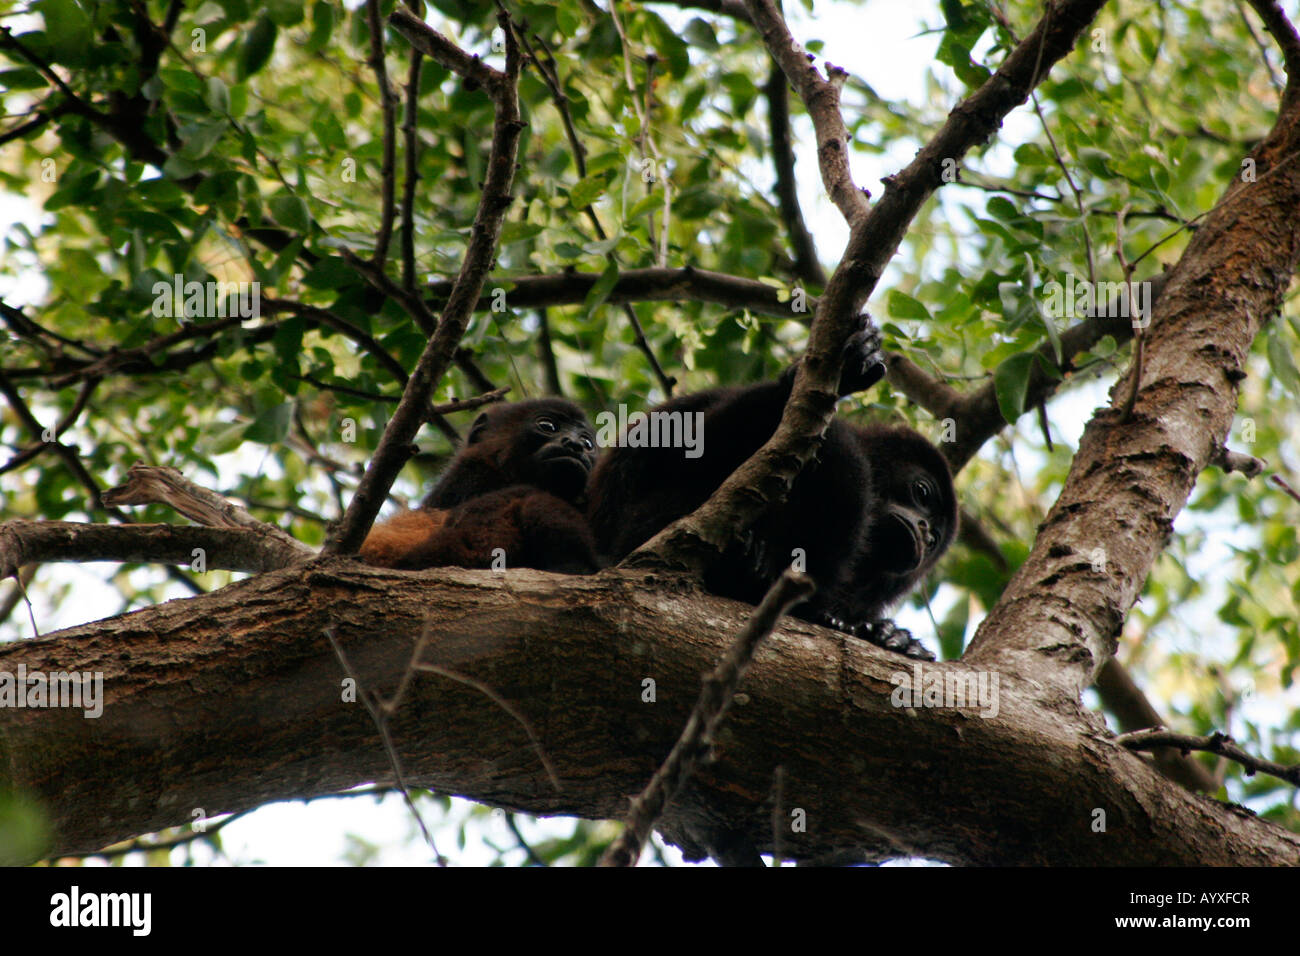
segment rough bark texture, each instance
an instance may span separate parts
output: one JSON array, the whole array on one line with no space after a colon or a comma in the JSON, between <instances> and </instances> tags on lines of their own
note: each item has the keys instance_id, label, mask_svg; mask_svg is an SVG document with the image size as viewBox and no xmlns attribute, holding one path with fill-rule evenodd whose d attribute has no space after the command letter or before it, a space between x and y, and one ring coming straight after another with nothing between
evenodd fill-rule
<instances>
[{"instance_id":1,"label":"rough bark texture","mask_svg":"<svg viewBox=\"0 0 1300 956\"><path fill-rule=\"evenodd\" d=\"M45 803L57 832L56 851L90 850L140 833L190 821L195 807L209 815L391 779L387 759L362 705L342 702L342 670L321 632L332 626L365 687L391 694L427 618L432 638L425 659L487 684L525 714L557 770L564 789L554 790L523 727L476 688L432 675L420 675L391 727L412 783L531 813L618 818L667 752L698 694L701 675L715 664L750 609L698 594L667 579L610 572L592 578L447 570L402 574L338 560L259 576L196 599L179 600L0 649L0 671L103 671L106 709L96 721L69 710L0 709L0 774ZM786 809L805 812L808 831L781 834L783 855L804 860L868 859L912 853L956 863L1063 864L1300 864L1300 838L1239 810L1174 788L1138 757L1111 744L1096 717L1046 691L1002 677L996 718L982 718L976 709L895 708L891 676L913 662L822 629L791 621L761 648L717 742L717 761L703 769L660 826L692 852L689 834L707 826L742 830L760 849L772 845L769 793L775 766L784 766ZM926 665L925 672L967 672L963 664ZM645 679L654 680L656 703L642 702ZM1093 832L1097 809L1105 811L1106 832Z\"/></svg>"},{"instance_id":2,"label":"rough bark texture","mask_svg":"<svg viewBox=\"0 0 1300 956\"><path fill-rule=\"evenodd\" d=\"M1253 182L1235 181L1200 226L1163 290L1146 334L1145 361L1136 406L1126 422L1121 411L1133 370L1112 389L1112 407L1099 409L1084 432L1063 491L1041 527L1031 553L980 628L964 659L1059 685L1071 695L1089 684L1114 649L1114 637L1139 593L1201 471L1216 459L1231 426L1251 344L1265 322L1278 312L1300 259L1300 114L1295 95L1288 95L1273 131L1252 153L1258 171Z\"/></svg>"}]
</instances>

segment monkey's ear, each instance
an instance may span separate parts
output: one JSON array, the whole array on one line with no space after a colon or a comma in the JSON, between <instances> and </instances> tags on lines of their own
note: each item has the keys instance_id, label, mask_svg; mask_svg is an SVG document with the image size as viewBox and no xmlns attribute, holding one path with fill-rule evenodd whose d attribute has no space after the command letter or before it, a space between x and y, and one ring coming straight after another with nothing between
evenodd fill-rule
<instances>
[{"instance_id":1,"label":"monkey's ear","mask_svg":"<svg viewBox=\"0 0 1300 956\"><path fill-rule=\"evenodd\" d=\"M487 430L489 422L489 418L488 413L482 412L475 420L469 432L466 442L467 445L472 445L482 439Z\"/></svg>"}]
</instances>

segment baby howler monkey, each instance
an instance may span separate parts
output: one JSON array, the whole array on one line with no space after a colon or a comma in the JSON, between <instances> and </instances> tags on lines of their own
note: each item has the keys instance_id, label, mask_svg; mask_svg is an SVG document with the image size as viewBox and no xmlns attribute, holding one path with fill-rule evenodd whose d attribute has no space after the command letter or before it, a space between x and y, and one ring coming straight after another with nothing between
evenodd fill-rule
<instances>
[{"instance_id":1,"label":"baby howler monkey","mask_svg":"<svg viewBox=\"0 0 1300 956\"><path fill-rule=\"evenodd\" d=\"M564 399L546 398L492 406L477 417L462 448L418 509L404 512L371 530L359 553L370 564L401 569L419 569L440 566L490 568L501 555L509 566L573 573L592 573L600 568L587 520L579 508L596 455L594 433L580 407Z\"/></svg>"}]
</instances>

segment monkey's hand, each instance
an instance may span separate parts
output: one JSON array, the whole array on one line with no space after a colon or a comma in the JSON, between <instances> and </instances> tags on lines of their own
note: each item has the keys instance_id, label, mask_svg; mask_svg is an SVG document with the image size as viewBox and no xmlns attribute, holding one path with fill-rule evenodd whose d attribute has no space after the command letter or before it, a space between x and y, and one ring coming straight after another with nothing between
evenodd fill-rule
<instances>
[{"instance_id":1,"label":"monkey's hand","mask_svg":"<svg viewBox=\"0 0 1300 956\"><path fill-rule=\"evenodd\" d=\"M935 661L935 655L931 652L907 630L896 626L892 620L883 619L876 621L863 623L855 625L850 629L850 633L885 649L897 652L914 659L926 661Z\"/></svg>"},{"instance_id":2,"label":"monkey's hand","mask_svg":"<svg viewBox=\"0 0 1300 956\"><path fill-rule=\"evenodd\" d=\"M880 333L866 312L857 316L858 328L848 340L844 349L842 370L838 391L841 397L865 390L879 382L886 375L886 368Z\"/></svg>"},{"instance_id":3,"label":"monkey's hand","mask_svg":"<svg viewBox=\"0 0 1300 956\"><path fill-rule=\"evenodd\" d=\"M887 371L880 333L866 312L856 317L857 328L847 341L844 349L841 375L837 393L842 397L866 390L883 379ZM785 390L792 388L797 368L797 363L782 372L779 381Z\"/></svg>"},{"instance_id":4,"label":"monkey's hand","mask_svg":"<svg viewBox=\"0 0 1300 956\"><path fill-rule=\"evenodd\" d=\"M849 623L827 610L820 610L807 617L815 623L849 634L891 651L919 660L934 661L936 657L920 641L914 638L908 630L898 627L888 619L859 623Z\"/></svg>"}]
</instances>

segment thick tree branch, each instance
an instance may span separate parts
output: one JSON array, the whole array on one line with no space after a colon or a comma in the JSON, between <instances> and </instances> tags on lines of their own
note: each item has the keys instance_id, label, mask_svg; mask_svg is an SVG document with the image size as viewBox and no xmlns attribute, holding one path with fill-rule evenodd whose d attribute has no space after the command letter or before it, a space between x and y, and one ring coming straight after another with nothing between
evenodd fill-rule
<instances>
[{"instance_id":1,"label":"thick tree branch","mask_svg":"<svg viewBox=\"0 0 1300 956\"><path fill-rule=\"evenodd\" d=\"M699 675L714 665L754 609L722 599L666 593L664 580L617 572L588 577L452 569L401 574L336 559L264 574L202 597L163 604L40 639L0 646L0 674L102 674L102 715L90 723L74 708L0 708L0 777L39 799L55 830L52 852L85 851L189 821L196 806L212 817L274 800L334 793L365 782L391 783L392 770L364 708L343 698L337 659L320 632L330 626L364 685L387 695L403 681L419 634L430 633L422 659L491 687L529 720L564 787L558 792L517 719L470 685L440 680L413 680L390 726L409 783L529 813L617 818L677 739L699 689ZM702 766L660 822L661 831L692 849L688 833L726 826L769 853L773 839L767 801L776 765L784 767L783 801L805 811L809 826L781 835L782 856L803 861L892 858L901 844L935 860L989 864L1297 865L1300 837L1247 813L1171 786L1080 709L1043 696L1040 686L1002 676L992 697L971 695L963 706L907 706L896 694L906 682L977 685L982 672L959 663L918 665L831 631L788 619L759 649L715 744L717 760ZM1104 838L1091 828L1097 807L1108 813ZM641 699L647 676L656 682L658 704Z\"/></svg>"},{"instance_id":2,"label":"thick tree branch","mask_svg":"<svg viewBox=\"0 0 1300 956\"><path fill-rule=\"evenodd\" d=\"M1185 504L1199 473L1219 456L1234 415L1248 350L1267 318L1278 312L1300 257L1300 222L1292 213L1300 204L1300 98L1286 96L1272 132L1251 154L1260 175L1252 182L1233 181L1216 207L1207 214L1169 278L1147 330L1146 358L1131 420L1123 421L1118 408L1131 388L1121 379L1112 390L1113 406L1099 410L1087 426L1063 491L1043 524L1032 551L977 632L965 660L1055 683L1068 695L1087 685L1115 649L1114 637L1172 531L1173 520Z\"/></svg>"}]
</instances>

